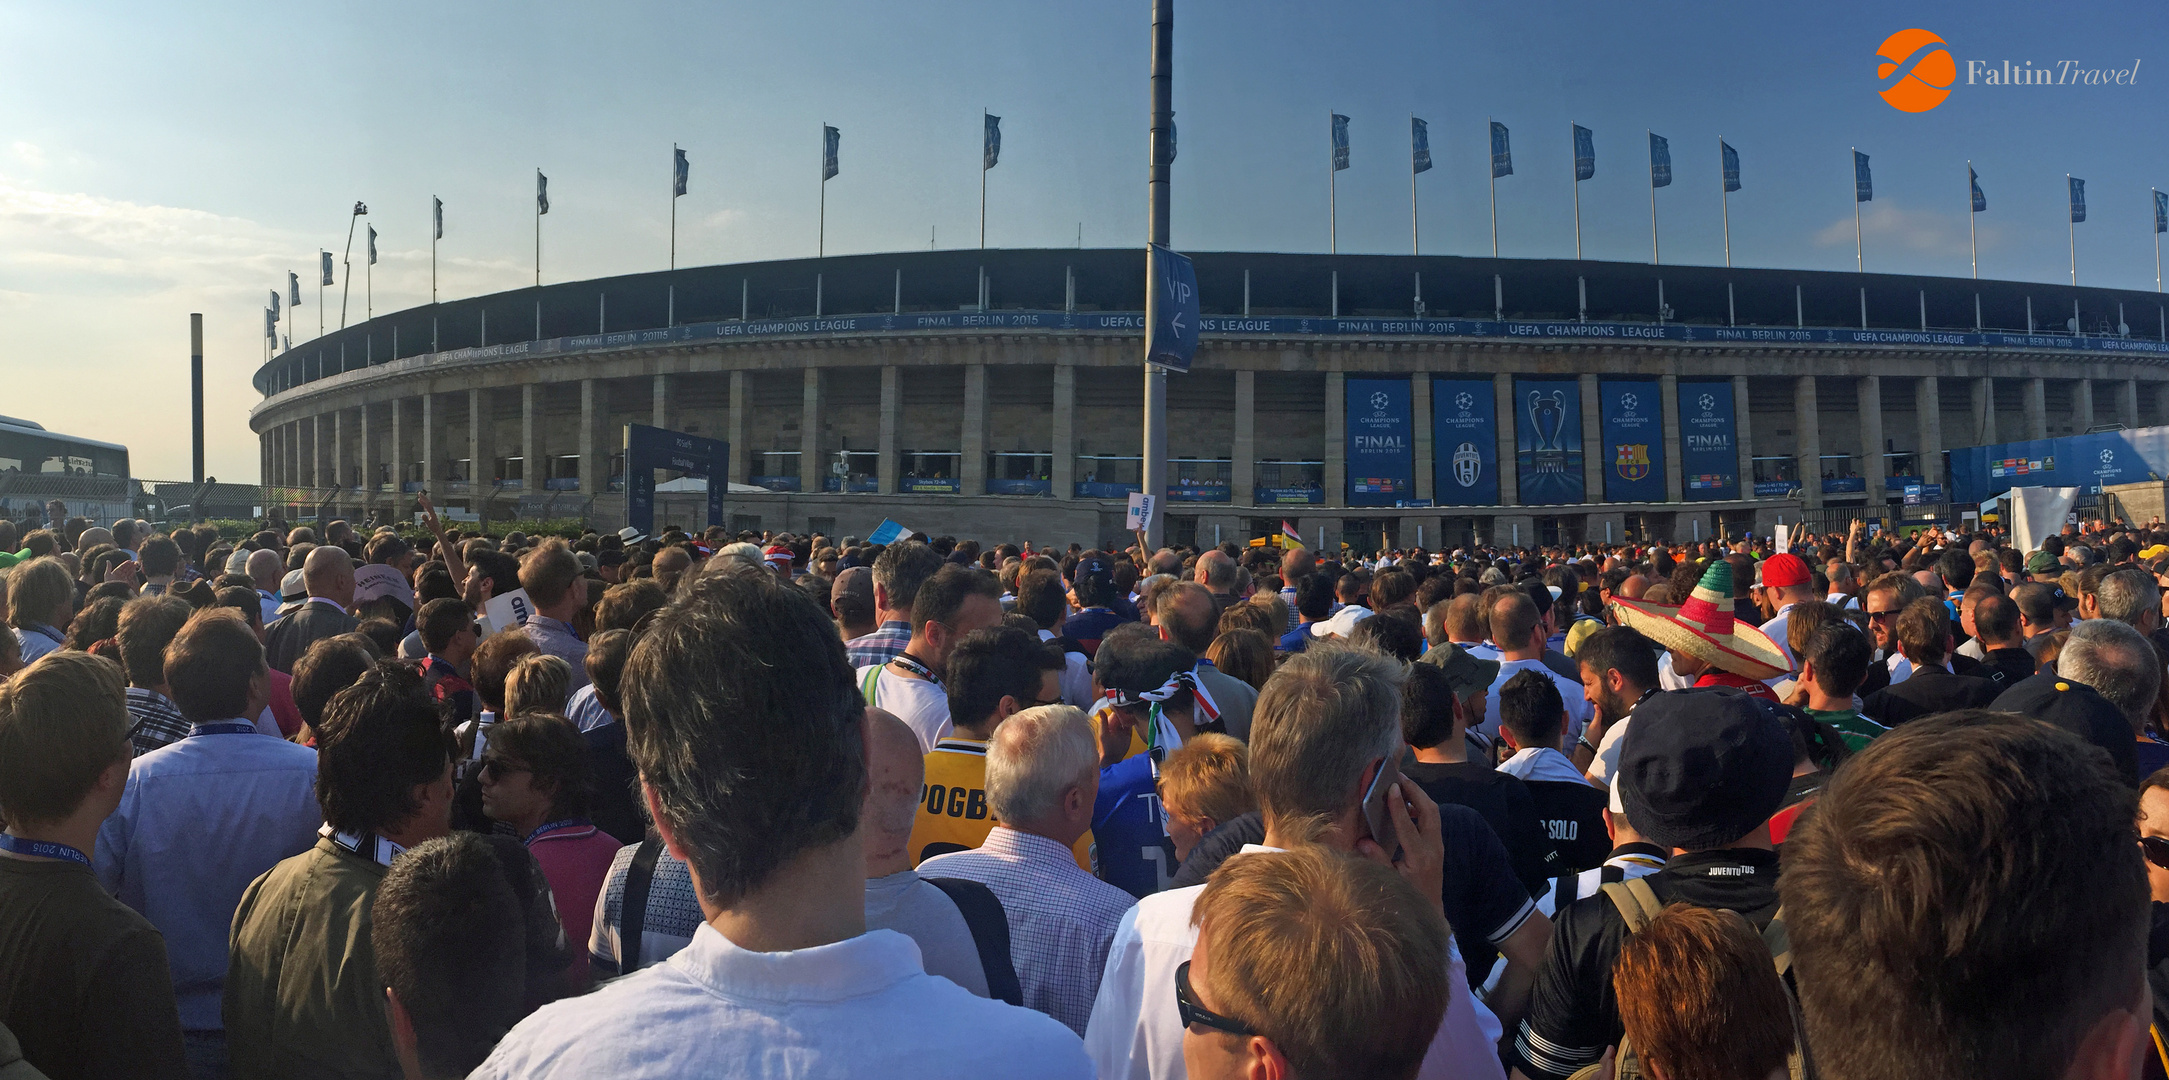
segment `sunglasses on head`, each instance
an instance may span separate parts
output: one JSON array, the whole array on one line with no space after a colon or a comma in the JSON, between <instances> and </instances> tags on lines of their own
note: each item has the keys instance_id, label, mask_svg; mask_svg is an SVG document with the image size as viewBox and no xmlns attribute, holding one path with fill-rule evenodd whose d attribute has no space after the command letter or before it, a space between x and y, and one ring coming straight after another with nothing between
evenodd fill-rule
<instances>
[{"instance_id":1,"label":"sunglasses on head","mask_svg":"<svg viewBox=\"0 0 2169 1080\"><path fill-rule=\"evenodd\" d=\"M2147 861L2157 867L2169 870L2169 838L2157 836L2144 836L2139 839L2143 854Z\"/></svg>"},{"instance_id":2,"label":"sunglasses on head","mask_svg":"<svg viewBox=\"0 0 2169 1080\"><path fill-rule=\"evenodd\" d=\"M1253 1028L1239 1020L1212 1012L1199 1003L1189 978L1190 962L1186 961L1178 965L1175 973L1176 1001L1180 1018L1185 1028L1199 1026L1243 1037L1255 1036L1257 1032Z\"/></svg>"}]
</instances>

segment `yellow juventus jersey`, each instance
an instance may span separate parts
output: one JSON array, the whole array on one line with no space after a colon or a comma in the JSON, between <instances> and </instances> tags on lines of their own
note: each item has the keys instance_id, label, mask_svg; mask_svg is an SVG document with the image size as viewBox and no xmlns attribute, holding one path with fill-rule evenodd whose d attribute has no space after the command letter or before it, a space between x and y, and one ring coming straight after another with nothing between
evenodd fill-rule
<instances>
[{"instance_id":1,"label":"yellow juventus jersey","mask_svg":"<svg viewBox=\"0 0 2169 1080\"><path fill-rule=\"evenodd\" d=\"M985 786L987 742L948 737L925 756L925 779L922 798L908 845L914 867L931 856L980 847L996 823L988 807ZM1072 848L1080 868L1093 872L1093 836L1088 830Z\"/></svg>"}]
</instances>

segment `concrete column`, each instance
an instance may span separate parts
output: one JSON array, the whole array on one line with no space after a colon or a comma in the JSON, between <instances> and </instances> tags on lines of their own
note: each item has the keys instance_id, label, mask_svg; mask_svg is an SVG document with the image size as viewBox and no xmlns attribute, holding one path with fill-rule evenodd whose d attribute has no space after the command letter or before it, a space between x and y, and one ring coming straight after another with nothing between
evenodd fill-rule
<instances>
[{"instance_id":1,"label":"concrete column","mask_svg":"<svg viewBox=\"0 0 2169 1080\"><path fill-rule=\"evenodd\" d=\"M488 391L472 387L468 394L469 435L468 444L469 466L466 479L474 499L473 509L481 511L482 504L494 487L497 476L495 464L495 440Z\"/></svg>"},{"instance_id":2,"label":"concrete column","mask_svg":"<svg viewBox=\"0 0 2169 1080\"><path fill-rule=\"evenodd\" d=\"M896 365L886 365L881 370L877 481L878 493L886 495L895 493L899 474L900 370Z\"/></svg>"},{"instance_id":3,"label":"concrete column","mask_svg":"<svg viewBox=\"0 0 2169 1080\"><path fill-rule=\"evenodd\" d=\"M1916 412L1919 428L1918 471L1925 483L1943 483L1942 466L1943 443L1938 379L1934 376L1926 376L1916 381Z\"/></svg>"},{"instance_id":4,"label":"concrete column","mask_svg":"<svg viewBox=\"0 0 2169 1080\"><path fill-rule=\"evenodd\" d=\"M391 423L390 442L390 470L392 478L392 490L389 496L390 511L395 521L405 519L408 502L405 491L407 456L405 438L409 433L405 422L403 402L397 397L388 402Z\"/></svg>"},{"instance_id":5,"label":"concrete column","mask_svg":"<svg viewBox=\"0 0 2169 1080\"><path fill-rule=\"evenodd\" d=\"M1431 378L1420 371L1411 376L1412 468L1414 480L1414 497L1419 500L1434 499L1434 471L1435 453L1432 415ZM1402 541L1397 538L1396 546L1413 546L1413 539ZM1436 528L1434 523L1427 531L1427 537L1435 536ZM1409 527L1409 536L1413 537L1413 523L1402 523Z\"/></svg>"},{"instance_id":6,"label":"concrete column","mask_svg":"<svg viewBox=\"0 0 2169 1080\"><path fill-rule=\"evenodd\" d=\"M1578 376L1584 464L1585 503L1604 502L1605 492L1604 477L1611 460L1603 441L1601 421L1602 406L1598 376L1592 373Z\"/></svg>"},{"instance_id":7,"label":"concrete column","mask_svg":"<svg viewBox=\"0 0 2169 1080\"><path fill-rule=\"evenodd\" d=\"M2136 380L2126 379L2117 383L2117 419L2128 428L2139 428L2138 384Z\"/></svg>"},{"instance_id":8,"label":"concrete column","mask_svg":"<svg viewBox=\"0 0 2169 1080\"><path fill-rule=\"evenodd\" d=\"M1071 363L1058 359L1054 368L1052 414L1051 418L1052 434L1051 444L1053 459L1050 473L1052 494L1057 499L1071 499L1074 495L1074 468L1077 449L1075 431L1075 397L1076 367Z\"/></svg>"},{"instance_id":9,"label":"concrete column","mask_svg":"<svg viewBox=\"0 0 2169 1080\"><path fill-rule=\"evenodd\" d=\"M806 367L802 373L802 406L799 472L801 492L820 492L827 472L827 463L824 459L822 440L823 406L823 372L819 367Z\"/></svg>"},{"instance_id":10,"label":"concrete column","mask_svg":"<svg viewBox=\"0 0 2169 1080\"><path fill-rule=\"evenodd\" d=\"M366 517L368 507L373 504L378 482L376 472L378 441L375 436L372 425L372 416L375 410L365 401L357 408L357 462L360 474L359 487L361 491L360 504Z\"/></svg>"},{"instance_id":11,"label":"concrete column","mask_svg":"<svg viewBox=\"0 0 2169 1080\"><path fill-rule=\"evenodd\" d=\"M750 462L752 455L746 440L746 418L748 394L746 373L742 370L732 370L729 375L728 430L731 457L730 480L743 482L751 475Z\"/></svg>"},{"instance_id":12,"label":"concrete column","mask_svg":"<svg viewBox=\"0 0 2169 1080\"><path fill-rule=\"evenodd\" d=\"M2024 408L2026 424L2026 439L2035 441L2048 439L2048 424L2045 401L2045 378L2035 377L2026 381L2024 397Z\"/></svg>"},{"instance_id":13,"label":"concrete column","mask_svg":"<svg viewBox=\"0 0 2169 1080\"><path fill-rule=\"evenodd\" d=\"M332 415L333 423L331 465L331 485L344 490L350 486L346 468L344 420L345 410L336 410Z\"/></svg>"},{"instance_id":14,"label":"concrete column","mask_svg":"<svg viewBox=\"0 0 2169 1080\"><path fill-rule=\"evenodd\" d=\"M283 486L283 425L275 425L266 432L267 456L267 469L265 473L265 483L272 486Z\"/></svg>"},{"instance_id":15,"label":"concrete column","mask_svg":"<svg viewBox=\"0 0 2169 1080\"><path fill-rule=\"evenodd\" d=\"M1345 374L1339 371L1327 371L1325 375L1325 434L1323 451L1325 507L1343 507L1347 506Z\"/></svg>"},{"instance_id":16,"label":"concrete column","mask_svg":"<svg viewBox=\"0 0 2169 1080\"><path fill-rule=\"evenodd\" d=\"M522 490L528 494L540 493L544 488L548 473L540 461L542 424L538 423L542 418L539 414L543 404L536 385L530 383L522 386L522 441L523 473Z\"/></svg>"},{"instance_id":17,"label":"concrete column","mask_svg":"<svg viewBox=\"0 0 2169 1080\"><path fill-rule=\"evenodd\" d=\"M1803 507L1819 509L1822 505L1822 475L1816 378L1810 375L1796 377L1795 416L1797 471L1800 479Z\"/></svg>"},{"instance_id":18,"label":"concrete column","mask_svg":"<svg viewBox=\"0 0 2169 1080\"><path fill-rule=\"evenodd\" d=\"M580 491L586 495L593 496L607 491L608 469L608 443L601 435L601 427L607 423L608 409L608 385L597 379L584 379L580 381L581 401L578 450Z\"/></svg>"},{"instance_id":19,"label":"concrete column","mask_svg":"<svg viewBox=\"0 0 2169 1080\"><path fill-rule=\"evenodd\" d=\"M1666 500L1677 504L1684 500L1683 448L1679 408L1678 377L1672 373L1659 376L1661 407L1661 434L1664 457Z\"/></svg>"},{"instance_id":20,"label":"concrete column","mask_svg":"<svg viewBox=\"0 0 2169 1080\"><path fill-rule=\"evenodd\" d=\"M321 481L323 450L322 413L309 418L310 437L307 444L309 463L306 471L307 481L311 487L322 486Z\"/></svg>"},{"instance_id":21,"label":"concrete column","mask_svg":"<svg viewBox=\"0 0 2169 1080\"><path fill-rule=\"evenodd\" d=\"M666 430L671 430L672 411L670 407L674 378L671 374L659 373L652 377L652 403L651 422L652 426Z\"/></svg>"},{"instance_id":22,"label":"concrete column","mask_svg":"<svg viewBox=\"0 0 2169 1080\"><path fill-rule=\"evenodd\" d=\"M1752 459L1754 455L1749 398L1748 377L1741 375L1732 377L1739 485L1741 498L1752 498L1754 478Z\"/></svg>"},{"instance_id":23,"label":"concrete column","mask_svg":"<svg viewBox=\"0 0 2169 1080\"><path fill-rule=\"evenodd\" d=\"M1994 380L1990 377L1980 377L1972 380L1972 412L1974 423L1974 440L1976 445L1985 445L1997 442L1994 394Z\"/></svg>"},{"instance_id":24,"label":"concrete column","mask_svg":"<svg viewBox=\"0 0 2169 1080\"><path fill-rule=\"evenodd\" d=\"M1495 409L1498 445L1496 456L1500 506L1519 506L1517 452L1517 419L1513 395L1513 375L1505 373L1494 375ZM1504 543L1506 539L1496 540L1486 537L1487 542ZM1499 526L1502 538L1506 537L1503 526Z\"/></svg>"},{"instance_id":25,"label":"concrete column","mask_svg":"<svg viewBox=\"0 0 2169 1080\"><path fill-rule=\"evenodd\" d=\"M1856 385L1861 437L1866 459L1861 466L1869 508L1880 508L1884 503L1886 484L1883 419L1879 376L1869 375L1859 379Z\"/></svg>"},{"instance_id":26,"label":"concrete column","mask_svg":"<svg viewBox=\"0 0 2169 1080\"><path fill-rule=\"evenodd\" d=\"M2073 434L2084 434L2096 421L2092 380L2083 378L2072 382L2072 426Z\"/></svg>"},{"instance_id":27,"label":"concrete column","mask_svg":"<svg viewBox=\"0 0 2169 1080\"><path fill-rule=\"evenodd\" d=\"M988 417L986 365L982 364L967 364L964 370L964 406L961 429L959 478L963 494L973 496L985 494L987 469L987 427Z\"/></svg>"},{"instance_id":28,"label":"concrete column","mask_svg":"<svg viewBox=\"0 0 2169 1080\"><path fill-rule=\"evenodd\" d=\"M441 490L440 485L447 471L437 457L436 422L433 403L434 393L425 391L421 396L421 452L423 492L434 496Z\"/></svg>"}]
</instances>

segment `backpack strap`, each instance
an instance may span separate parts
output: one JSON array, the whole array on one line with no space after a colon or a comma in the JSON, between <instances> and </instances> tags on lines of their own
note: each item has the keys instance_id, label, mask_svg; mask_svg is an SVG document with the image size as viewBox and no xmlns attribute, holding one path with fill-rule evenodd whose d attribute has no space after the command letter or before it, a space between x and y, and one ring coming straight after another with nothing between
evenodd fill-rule
<instances>
[{"instance_id":1,"label":"backpack strap","mask_svg":"<svg viewBox=\"0 0 2169 1080\"><path fill-rule=\"evenodd\" d=\"M1630 934L1637 933L1652 921L1664 906L1647 883L1641 877L1602 884L1601 891L1621 914Z\"/></svg>"},{"instance_id":2,"label":"backpack strap","mask_svg":"<svg viewBox=\"0 0 2169 1080\"><path fill-rule=\"evenodd\" d=\"M1761 935L1771 954L1776 971L1782 979L1789 975L1791 961L1788 929L1785 924L1784 911L1781 906Z\"/></svg>"},{"instance_id":3,"label":"backpack strap","mask_svg":"<svg viewBox=\"0 0 2169 1080\"><path fill-rule=\"evenodd\" d=\"M869 669L862 681L861 689L863 699L868 707L878 707L878 681L883 665L875 665Z\"/></svg>"},{"instance_id":4,"label":"backpack strap","mask_svg":"<svg viewBox=\"0 0 2169 1080\"><path fill-rule=\"evenodd\" d=\"M925 881L941 890L956 906L970 930L984 970L990 998L1018 1006L1022 1005L1021 986L1015 972L1010 949L1010 931L1005 912L996 896L984 884L963 879L939 877L923 877Z\"/></svg>"},{"instance_id":5,"label":"backpack strap","mask_svg":"<svg viewBox=\"0 0 2169 1080\"><path fill-rule=\"evenodd\" d=\"M620 927L620 974L630 974L641 965L641 946L652 878L663 847L661 839L650 835L639 844L628 870L621 906Z\"/></svg>"}]
</instances>

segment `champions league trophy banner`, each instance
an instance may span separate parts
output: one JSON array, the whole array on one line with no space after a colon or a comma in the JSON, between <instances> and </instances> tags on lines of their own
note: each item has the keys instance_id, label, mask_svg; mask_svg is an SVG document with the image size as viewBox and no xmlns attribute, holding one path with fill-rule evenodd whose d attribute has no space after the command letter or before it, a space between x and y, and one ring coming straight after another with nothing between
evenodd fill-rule
<instances>
[{"instance_id":1,"label":"champions league trophy banner","mask_svg":"<svg viewBox=\"0 0 2169 1080\"><path fill-rule=\"evenodd\" d=\"M1578 382L1571 380L1516 379L1515 388L1517 408L1517 466L1520 502L1525 505L1566 505L1586 502L1583 468L1583 453Z\"/></svg>"}]
</instances>

